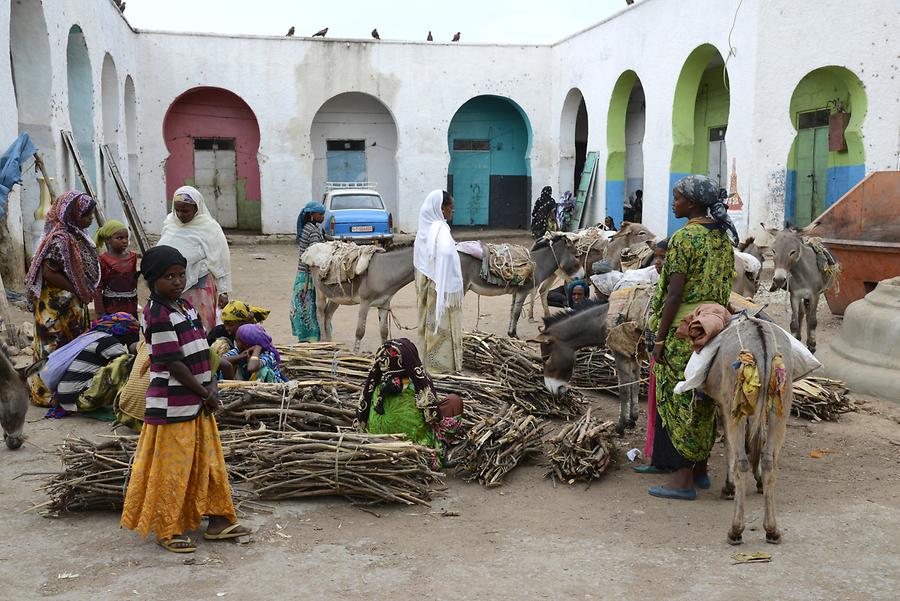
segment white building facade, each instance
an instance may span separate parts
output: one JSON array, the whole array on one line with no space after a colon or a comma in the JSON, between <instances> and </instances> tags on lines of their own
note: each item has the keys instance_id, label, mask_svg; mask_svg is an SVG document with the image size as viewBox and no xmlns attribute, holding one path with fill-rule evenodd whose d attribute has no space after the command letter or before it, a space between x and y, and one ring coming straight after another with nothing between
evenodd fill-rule
<instances>
[{"instance_id":1,"label":"white building facade","mask_svg":"<svg viewBox=\"0 0 900 601\"><path fill-rule=\"evenodd\" d=\"M894 0L865 0L851 7L837 0L783 2L772 0L643 0L600 23L549 46L487 45L141 32L132 29L111 1L49 0L0 0L0 71L0 147L27 130L43 154L57 191L80 186L59 132L72 131L98 195L110 216L123 215L99 146L107 143L150 232L159 230L173 189L186 183L227 189L236 227L268 233L292 233L299 210L308 200L321 197L326 179L364 179L377 182L400 231L415 231L420 203L431 189L452 187L462 225L525 226L533 199L545 184L556 193L577 188L584 165L597 163L585 221L592 224L609 214L619 221L625 196L644 190L643 222L662 235L676 227L669 210L672 182L685 173L710 173L741 200L736 212L742 234L759 232L759 223L806 222L869 172L898 169L900 142L899 4ZM34 242L40 186L30 170L9 198L9 237L26 252Z\"/></svg>"}]
</instances>

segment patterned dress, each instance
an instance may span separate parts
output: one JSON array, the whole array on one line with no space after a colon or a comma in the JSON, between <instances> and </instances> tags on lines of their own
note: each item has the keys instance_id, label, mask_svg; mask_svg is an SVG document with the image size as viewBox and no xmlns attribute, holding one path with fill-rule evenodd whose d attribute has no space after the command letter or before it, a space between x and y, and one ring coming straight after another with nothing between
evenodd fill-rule
<instances>
[{"instance_id":1,"label":"patterned dress","mask_svg":"<svg viewBox=\"0 0 900 601\"><path fill-rule=\"evenodd\" d=\"M458 306L449 306L444 309L440 325L435 332L435 318L437 298L435 282L416 270L415 281L418 311L418 331L419 339L422 343L422 362L428 372L440 374L455 373L460 372L463 368L462 308Z\"/></svg>"},{"instance_id":2,"label":"patterned dress","mask_svg":"<svg viewBox=\"0 0 900 601\"><path fill-rule=\"evenodd\" d=\"M699 394L695 397L693 391L679 395L674 393L675 384L684 379L684 370L691 356L690 340L680 340L675 337L675 332L682 318L702 303L716 303L727 307L734 275L733 249L725 231L710 228L703 224L690 222L671 236L665 262L652 303L653 318L649 326L655 330L668 293L669 282L672 274L681 273L686 277L681 304L665 339L664 360L654 364L658 416L676 451L688 462L700 462L708 457L715 438L715 403L707 397Z\"/></svg>"},{"instance_id":3,"label":"patterned dress","mask_svg":"<svg viewBox=\"0 0 900 601\"><path fill-rule=\"evenodd\" d=\"M293 295L290 310L290 318L292 326L292 332L299 342L314 342L320 339L320 330L317 320L316 291L314 281L308 265L298 259L298 270L293 290ZM317 224L308 221L303 227L298 242L298 252L300 256L313 244L325 241L324 240L321 230Z\"/></svg>"}]
</instances>

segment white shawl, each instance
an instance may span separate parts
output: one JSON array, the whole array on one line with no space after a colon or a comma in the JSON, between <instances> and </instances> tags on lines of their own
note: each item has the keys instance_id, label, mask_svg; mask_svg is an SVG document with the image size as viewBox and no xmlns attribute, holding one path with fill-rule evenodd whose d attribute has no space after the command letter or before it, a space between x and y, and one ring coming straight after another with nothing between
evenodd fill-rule
<instances>
[{"instance_id":1,"label":"white shawl","mask_svg":"<svg viewBox=\"0 0 900 601\"><path fill-rule=\"evenodd\" d=\"M441 209L443 198L443 190L434 190L426 198L420 210L418 229L414 245L414 265L417 270L435 283L436 291L435 324L435 333L438 330L444 310L448 307L461 307L464 294L460 259L449 226L443 216Z\"/></svg>"},{"instance_id":2,"label":"white shawl","mask_svg":"<svg viewBox=\"0 0 900 601\"><path fill-rule=\"evenodd\" d=\"M204 276L211 273L216 279L218 293L227 293L231 291L231 269L229 248L222 228L210 214L199 191L189 185L176 189L173 201L173 209L165 219L158 245L165 245L177 248L187 260L186 273L186 290L194 286ZM180 196L188 197L195 203L198 209L193 219L187 223L181 223L174 211L174 201Z\"/></svg>"}]
</instances>

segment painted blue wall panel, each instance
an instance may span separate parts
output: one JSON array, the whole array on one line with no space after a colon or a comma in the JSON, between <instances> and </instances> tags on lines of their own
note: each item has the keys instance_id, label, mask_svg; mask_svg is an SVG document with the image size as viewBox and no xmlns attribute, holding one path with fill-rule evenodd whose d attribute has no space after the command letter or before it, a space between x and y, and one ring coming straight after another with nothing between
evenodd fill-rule
<instances>
[{"instance_id":1,"label":"painted blue wall panel","mask_svg":"<svg viewBox=\"0 0 900 601\"><path fill-rule=\"evenodd\" d=\"M672 194L671 191L678 180L691 174L688 173L670 173L670 181L667 192L666 207L668 218L668 222L667 235L670 236L677 230L682 227L687 223L687 219L684 218L676 219L671 209Z\"/></svg>"},{"instance_id":2,"label":"painted blue wall panel","mask_svg":"<svg viewBox=\"0 0 900 601\"><path fill-rule=\"evenodd\" d=\"M825 203L826 208L828 208L865 177L865 165L854 165L852 166L843 166L829 167L827 171L827 183Z\"/></svg>"},{"instance_id":3,"label":"painted blue wall panel","mask_svg":"<svg viewBox=\"0 0 900 601\"><path fill-rule=\"evenodd\" d=\"M333 151L329 150L326 154L327 166L327 179L331 182L364 182L367 178L366 159L364 151Z\"/></svg>"},{"instance_id":4,"label":"painted blue wall panel","mask_svg":"<svg viewBox=\"0 0 900 601\"><path fill-rule=\"evenodd\" d=\"M611 217L618 228L623 220L624 212L624 204L625 182L621 180L607 180L605 189L606 195L606 215Z\"/></svg>"},{"instance_id":5,"label":"painted blue wall panel","mask_svg":"<svg viewBox=\"0 0 900 601\"><path fill-rule=\"evenodd\" d=\"M785 203L784 220L792 223L796 223L796 193L797 173L795 169L787 169L785 181Z\"/></svg>"}]
</instances>

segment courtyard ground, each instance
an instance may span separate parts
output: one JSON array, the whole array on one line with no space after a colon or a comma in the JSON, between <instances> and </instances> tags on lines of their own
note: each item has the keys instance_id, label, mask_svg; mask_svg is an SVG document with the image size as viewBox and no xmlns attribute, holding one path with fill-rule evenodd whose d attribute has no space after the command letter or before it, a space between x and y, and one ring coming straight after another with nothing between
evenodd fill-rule
<instances>
[{"instance_id":1,"label":"courtyard ground","mask_svg":"<svg viewBox=\"0 0 900 601\"><path fill-rule=\"evenodd\" d=\"M835 423L815 423L791 418L779 470L777 505L785 542L777 547L764 543L761 496L748 492L746 543L737 549L724 543L733 503L717 498L723 479L724 447L716 445L710 465L713 487L691 503L650 498L646 489L659 482L658 477L634 474L626 459L593 486L552 486L539 461L512 471L503 487L490 490L449 477L446 491L435 498L431 508L383 506L376 517L338 499L276 503L274 513L245 513L240 519L255 530L251 545L200 542L194 555L174 555L118 526L118 514L98 512L53 519L22 511L46 499L38 489L40 477L19 475L60 469L52 448L68 435L91 436L109 432L108 424L77 417L43 421L41 409L29 409L26 445L18 452L0 451L0 599L122 600L265 599L472 599L835 600L898 599L900 590L900 406L883 399L860 399L860 410ZM252 245L233 247L235 297L273 309L266 327L280 343L291 343L288 306L297 257L292 245ZM482 299L480 329L501 334L506 330L510 297ZM393 308L403 326L414 324L416 306L411 285L396 296ZM340 308L335 316L335 340L351 343L356 323L356 309ZM841 322L823 308L820 313L820 347L837 335ZM736 565L730 556L737 551L772 553L772 563ZM591 400L596 412L612 420L617 413L617 399L602 395ZM372 311L363 349L373 351L379 343L376 314ZM478 297L470 295L465 300L464 328L475 327ZM626 435L620 448L643 447L643 414L637 430ZM775 294L769 311L783 326L787 323L783 297ZM537 326L522 318L521 336L537 333ZM809 455L814 448L827 451L820 459ZM443 518L444 509L460 515Z\"/></svg>"}]
</instances>

